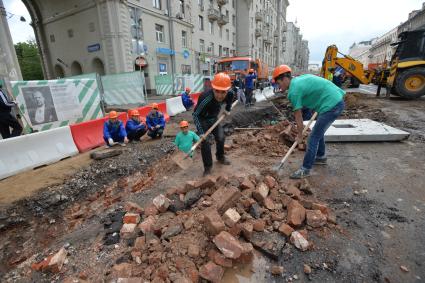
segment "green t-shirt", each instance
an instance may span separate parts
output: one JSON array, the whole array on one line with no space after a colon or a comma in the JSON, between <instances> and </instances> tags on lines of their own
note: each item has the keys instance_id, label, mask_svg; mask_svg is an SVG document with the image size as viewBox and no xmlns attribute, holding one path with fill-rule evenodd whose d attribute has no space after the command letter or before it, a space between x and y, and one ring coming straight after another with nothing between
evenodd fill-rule
<instances>
[{"instance_id":1,"label":"green t-shirt","mask_svg":"<svg viewBox=\"0 0 425 283\"><path fill-rule=\"evenodd\" d=\"M186 153L188 153L190 150L193 144L193 143L197 142L200 138L197 134L192 131L188 131L187 135L186 133L185 135L182 131L177 134L177 135L174 142L179 149L180 150Z\"/></svg>"},{"instance_id":2,"label":"green t-shirt","mask_svg":"<svg viewBox=\"0 0 425 283\"><path fill-rule=\"evenodd\" d=\"M330 110L343 99L345 91L338 87L332 82L325 79L324 78L309 74L306 74L292 79L288 91L288 98L293 106L295 111L301 109L302 107L306 107L315 111L320 114Z\"/></svg>"}]
</instances>

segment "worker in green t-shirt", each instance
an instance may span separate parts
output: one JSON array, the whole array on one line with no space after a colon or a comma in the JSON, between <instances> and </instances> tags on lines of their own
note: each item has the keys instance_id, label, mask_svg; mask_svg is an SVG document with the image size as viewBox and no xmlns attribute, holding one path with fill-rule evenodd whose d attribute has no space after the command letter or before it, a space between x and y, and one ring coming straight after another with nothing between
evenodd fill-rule
<instances>
[{"instance_id":1,"label":"worker in green t-shirt","mask_svg":"<svg viewBox=\"0 0 425 283\"><path fill-rule=\"evenodd\" d=\"M307 74L292 78L291 69L286 65L280 65L273 70L273 79L278 83L281 90L284 91L288 90L288 98L292 105L297 126L298 134L297 139L298 143L302 143L303 136L302 133L303 129L302 108L305 107L318 113L317 119L309 138L307 147L302 167L290 176L294 179L300 179L310 175L310 171L313 165L325 165L327 161L325 149L325 144L324 135L326 131L342 112L344 108L344 98L345 92L331 81L325 79L311 74Z\"/></svg>"},{"instance_id":2,"label":"worker in green t-shirt","mask_svg":"<svg viewBox=\"0 0 425 283\"><path fill-rule=\"evenodd\" d=\"M174 142L178 148L180 150L186 153L189 153L193 143L196 143L200 138L197 134L192 131L189 130L189 123L186 121L182 121L181 120L180 125L181 130L177 135Z\"/></svg>"}]
</instances>

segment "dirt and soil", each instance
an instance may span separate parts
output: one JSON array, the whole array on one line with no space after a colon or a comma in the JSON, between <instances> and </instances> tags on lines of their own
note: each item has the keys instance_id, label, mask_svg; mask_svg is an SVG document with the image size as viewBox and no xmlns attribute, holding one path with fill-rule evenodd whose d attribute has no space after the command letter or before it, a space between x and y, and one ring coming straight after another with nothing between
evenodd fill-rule
<instances>
[{"instance_id":1,"label":"dirt and soil","mask_svg":"<svg viewBox=\"0 0 425 283\"><path fill-rule=\"evenodd\" d=\"M308 241L314 244L310 250L303 252L287 244L276 262L257 252L252 263L226 269L222 282L278 282L282 281L343 282L425 282L425 254L422 249L425 245L425 194L423 190L425 151L425 100L406 101L397 99L377 99L360 94L352 95L342 116L352 118L371 118L410 132L412 136L406 141L395 143L340 143L328 145L329 165L314 168L310 181L314 197L329 206L337 215L337 226L328 224L321 228L308 230ZM104 245L105 221L122 210L126 202L132 201L144 208L159 194L173 187L182 187L186 181L201 178L202 169L199 151L195 156L193 166L184 172L171 162L172 137L130 145L119 156L99 161L91 161L84 155L0 181L0 190L1 196L0 225L0 279L6 282L96 282L114 278L111 270L114 265L134 261L129 253L132 243L122 240L115 245ZM270 155L267 147L282 141L272 135L270 139L266 130L249 133L236 131L227 140L231 148L228 153L233 166L214 166L214 176L264 175L264 170L276 164L281 156ZM267 127L284 119L275 115L268 103L261 103L251 109L237 108L238 121L227 120L239 127ZM31 265L63 247L67 248L67 259L60 273L33 272ZM303 152L295 152L279 177L283 183L291 171L299 167ZM282 278L271 276L269 269L274 265L284 266ZM281 97L274 101L291 120L290 109ZM177 121L183 119L191 120L190 113L184 113L171 121L175 133ZM257 138L254 152L249 142L238 145L238 141L247 141ZM304 273L304 263L312 268L311 274ZM209 239L195 238L204 244ZM198 222L194 229L202 228ZM44 178L51 180L43 185Z\"/></svg>"}]
</instances>

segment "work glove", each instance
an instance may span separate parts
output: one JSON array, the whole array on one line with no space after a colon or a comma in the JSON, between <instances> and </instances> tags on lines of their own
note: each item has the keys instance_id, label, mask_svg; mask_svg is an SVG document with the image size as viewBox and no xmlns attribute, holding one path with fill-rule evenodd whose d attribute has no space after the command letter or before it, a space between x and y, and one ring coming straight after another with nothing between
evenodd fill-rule
<instances>
[{"instance_id":1,"label":"work glove","mask_svg":"<svg viewBox=\"0 0 425 283\"><path fill-rule=\"evenodd\" d=\"M109 138L108 141L109 145L112 146L114 145L114 142L112 138Z\"/></svg>"},{"instance_id":2,"label":"work glove","mask_svg":"<svg viewBox=\"0 0 425 283\"><path fill-rule=\"evenodd\" d=\"M160 128L160 125L156 125L155 128Z\"/></svg>"}]
</instances>

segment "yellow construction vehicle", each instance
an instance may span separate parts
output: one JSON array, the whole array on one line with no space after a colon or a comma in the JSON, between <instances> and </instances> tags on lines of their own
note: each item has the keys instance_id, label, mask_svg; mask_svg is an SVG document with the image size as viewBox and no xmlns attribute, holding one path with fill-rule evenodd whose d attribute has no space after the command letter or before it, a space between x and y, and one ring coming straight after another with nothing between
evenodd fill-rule
<instances>
[{"instance_id":1,"label":"yellow construction vehicle","mask_svg":"<svg viewBox=\"0 0 425 283\"><path fill-rule=\"evenodd\" d=\"M399 41L391 45L397 46L396 50L389 63L390 69L386 68L387 64L384 62L383 69L379 71L373 70L364 70L363 64L350 56L340 53L335 45L328 46L322 66L321 74L324 78L328 77L332 68L341 67L361 84L367 84L374 83L378 85L378 96L382 85L387 88L387 95L392 94L411 99L417 98L425 94L425 30L416 30L403 32L398 37ZM344 57L337 58L338 53Z\"/></svg>"}]
</instances>

